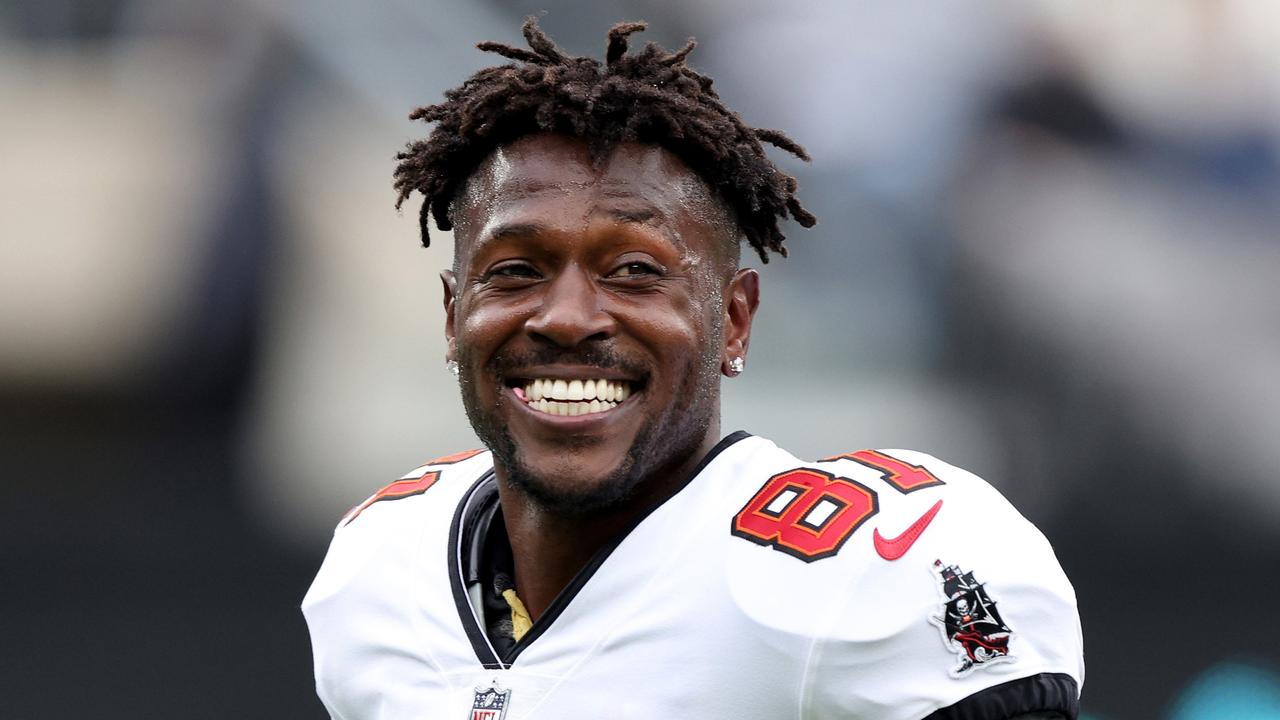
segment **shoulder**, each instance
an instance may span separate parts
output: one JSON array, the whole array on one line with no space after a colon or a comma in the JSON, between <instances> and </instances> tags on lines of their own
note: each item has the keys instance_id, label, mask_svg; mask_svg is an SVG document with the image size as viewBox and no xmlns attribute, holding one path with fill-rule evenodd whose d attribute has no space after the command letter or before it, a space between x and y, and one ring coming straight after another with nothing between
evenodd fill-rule
<instances>
[{"instance_id":1,"label":"shoulder","mask_svg":"<svg viewBox=\"0 0 1280 720\"><path fill-rule=\"evenodd\" d=\"M977 476L926 453L899 449L870 449L845 452L814 461L801 460L761 439L736 481L733 495L746 498L734 516L732 534L812 564L831 567L878 555L882 560L896 561L919 543L943 535L966 535L965 524L972 524L974 534L986 538L998 533L1032 536L1042 542L1044 537L993 487ZM818 563L839 555L842 561Z\"/></svg>"},{"instance_id":2,"label":"shoulder","mask_svg":"<svg viewBox=\"0 0 1280 720\"><path fill-rule=\"evenodd\" d=\"M1006 719L1002 709L1022 707L1021 713L1051 709L1072 718L1083 671L1080 628L1074 592L1045 537L992 486L974 474L925 453L899 449L858 450L811 461L801 461L763 442L732 522L731 534L750 542L733 545L728 565L736 575L750 574L810 609L804 626L815 642L806 667L806 706L818 715L916 719L931 716ZM779 614L751 612L759 620ZM947 715L948 708L972 714ZM740 595L740 604L758 601Z\"/></svg>"},{"instance_id":3,"label":"shoulder","mask_svg":"<svg viewBox=\"0 0 1280 720\"><path fill-rule=\"evenodd\" d=\"M877 495L876 514L854 549L867 557L866 571L873 577L891 579L910 572L929 581L912 583L933 601L960 591L942 582L948 566L977 576L979 580L1013 599L1023 593L1058 597L1074 617L1076 597L1047 538L994 487L980 477L926 453L900 449L860 450L829 458L816 464L866 487Z\"/></svg>"},{"instance_id":4,"label":"shoulder","mask_svg":"<svg viewBox=\"0 0 1280 720\"><path fill-rule=\"evenodd\" d=\"M427 500L455 496L452 490L469 488L468 480L473 482L492 469L492 458L489 452L477 448L439 457L422 464L406 473L398 479L376 491L363 501L349 510L339 521L337 530L341 530L351 525L367 511L376 504L423 496L439 483L450 488ZM395 509L408 509L412 504L397 505ZM379 510L388 509L384 504ZM361 525L371 524L367 521Z\"/></svg>"},{"instance_id":5,"label":"shoulder","mask_svg":"<svg viewBox=\"0 0 1280 720\"><path fill-rule=\"evenodd\" d=\"M446 558L450 525L461 499L492 467L488 452L468 451L430 460L377 490L346 513L338 523L325 558L301 603L311 637L318 691L329 707L335 707L336 698L347 698L370 687L350 672L353 666L383 668L395 666L403 648L419 652L422 645L414 645L415 619L429 616L448 618L454 604L445 562L424 562L423 558Z\"/></svg>"},{"instance_id":6,"label":"shoulder","mask_svg":"<svg viewBox=\"0 0 1280 720\"><path fill-rule=\"evenodd\" d=\"M455 511L466 492L493 468L489 452L471 450L438 458L417 467L373 493L346 513L338 522L325 559L304 601L304 611L321 601L351 594L351 589L359 587L371 593L387 585L401 582L404 568L411 566L418 554L436 546L444 547Z\"/></svg>"}]
</instances>

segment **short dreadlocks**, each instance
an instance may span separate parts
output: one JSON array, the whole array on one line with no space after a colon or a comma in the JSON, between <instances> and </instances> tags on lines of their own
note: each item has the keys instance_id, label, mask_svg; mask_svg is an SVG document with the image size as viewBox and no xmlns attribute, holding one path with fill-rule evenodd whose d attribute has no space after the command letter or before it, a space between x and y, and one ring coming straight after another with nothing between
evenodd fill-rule
<instances>
[{"instance_id":1,"label":"short dreadlocks","mask_svg":"<svg viewBox=\"0 0 1280 720\"><path fill-rule=\"evenodd\" d=\"M694 39L672 54L650 41L639 54L627 55L629 35L648 27L644 22L619 23L609 30L605 65L594 59L564 55L530 16L522 28L531 50L493 42L480 42L477 47L516 62L480 70L460 86L446 92L444 103L417 108L408 117L436 123L429 137L409 144L397 157L394 187L398 191L397 208L416 190L426 198L418 215L423 246L429 245L428 220L433 217L440 230L453 229L448 210L457 190L494 149L519 137L542 132L559 133L586 139L595 156L622 141L657 145L672 151L716 191L736 218L740 230L765 263L768 249L787 256L777 219L791 215L801 226L810 227L817 221L796 199L797 180L779 169L764 155L763 141L808 161L806 150L780 131L747 127L738 114L725 106L712 88L712 79L689 68L684 61L695 46Z\"/></svg>"}]
</instances>

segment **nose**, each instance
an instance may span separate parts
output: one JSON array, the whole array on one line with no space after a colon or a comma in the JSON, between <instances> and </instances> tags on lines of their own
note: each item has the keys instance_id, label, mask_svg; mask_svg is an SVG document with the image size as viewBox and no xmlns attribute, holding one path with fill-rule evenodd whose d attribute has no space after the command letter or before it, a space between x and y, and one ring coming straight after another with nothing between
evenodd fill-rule
<instances>
[{"instance_id":1,"label":"nose","mask_svg":"<svg viewBox=\"0 0 1280 720\"><path fill-rule=\"evenodd\" d=\"M584 342L611 338L616 331L616 320L603 309L601 291L585 272L577 268L568 268L561 272L549 283L540 308L525 322L526 330L533 336L561 347L574 347Z\"/></svg>"}]
</instances>

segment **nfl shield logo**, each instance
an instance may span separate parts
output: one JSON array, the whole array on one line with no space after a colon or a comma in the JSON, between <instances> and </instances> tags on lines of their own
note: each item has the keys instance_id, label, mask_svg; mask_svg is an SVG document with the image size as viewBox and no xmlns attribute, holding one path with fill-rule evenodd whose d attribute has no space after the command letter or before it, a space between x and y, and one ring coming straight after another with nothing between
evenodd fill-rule
<instances>
[{"instance_id":1,"label":"nfl shield logo","mask_svg":"<svg viewBox=\"0 0 1280 720\"><path fill-rule=\"evenodd\" d=\"M511 689L501 690L496 680L487 688L476 687L474 691L474 700L470 720L501 720L505 718L507 706L511 695Z\"/></svg>"}]
</instances>

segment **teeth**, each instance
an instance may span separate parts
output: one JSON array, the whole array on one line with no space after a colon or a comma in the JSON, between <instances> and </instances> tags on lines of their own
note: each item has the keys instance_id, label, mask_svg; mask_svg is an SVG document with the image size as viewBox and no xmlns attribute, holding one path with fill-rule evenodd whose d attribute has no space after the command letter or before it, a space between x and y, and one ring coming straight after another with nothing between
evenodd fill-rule
<instances>
[{"instance_id":1,"label":"teeth","mask_svg":"<svg viewBox=\"0 0 1280 720\"><path fill-rule=\"evenodd\" d=\"M602 403L609 402L620 402L630 396L631 392L630 384L625 381L613 381L602 379L569 380L536 379L524 384L523 391L526 401L532 404L544 399L563 401L582 401L588 403L593 400L598 400Z\"/></svg>"},{"instance_id":2,"label":"teeth","mask_svg":"<svg viewBox=\"0 0 1280 720\"><path fill-rule=\"evenodd\" d=\"M527 404L540 412L561 416L574 416L602 412L612 409L631 394L629 383L604 380L567 380L536 379L524 385L523 390Z\"/></svg>"},{"instance_id":3,"label":"teeth","mask_svg":"<svg viewBox=\"0 0 1280 720\"><path fill-rule=\"evenodd\" d=\"M631 395L631 388L628 382L602 379L566 380L540 379L531 380L522 387L528 406L548 414L563 416L574 416L611 410Z\"/></svg>"}]
</instances>

